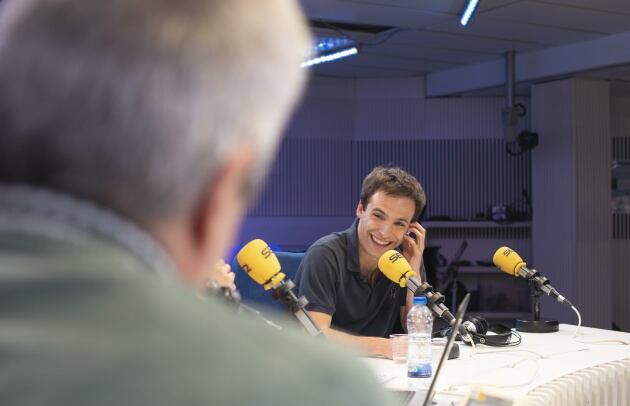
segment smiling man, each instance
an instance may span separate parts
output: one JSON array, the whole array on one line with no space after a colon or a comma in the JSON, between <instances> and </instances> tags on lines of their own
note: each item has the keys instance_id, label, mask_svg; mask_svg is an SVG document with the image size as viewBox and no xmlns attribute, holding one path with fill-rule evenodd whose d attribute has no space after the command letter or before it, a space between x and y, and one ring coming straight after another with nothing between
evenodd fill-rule
<instances>
[{"instance_id":1,"label":"smiling man","mask_svg":"<svg viewBox=\"0 0 630 406\"><path fill-rule=\"evenodd\" d=\"M310 247L298 270L296 277L299 293L309 300L307 309L327 337L353 346L369 355L377 355L391 358L391 347L388 338L399 316L404 327L407 310L411 307L413 295L392 282L379 271L377 264L381 255L388 250L402 246L402 252L417 275L421 265L426 231L416 220L426 204L425 194L421 186L413 176L399 168L376 167L363 181L361 196L356 211L356 219L349 229L322 237Z\"/></svg>"}]
</instances>

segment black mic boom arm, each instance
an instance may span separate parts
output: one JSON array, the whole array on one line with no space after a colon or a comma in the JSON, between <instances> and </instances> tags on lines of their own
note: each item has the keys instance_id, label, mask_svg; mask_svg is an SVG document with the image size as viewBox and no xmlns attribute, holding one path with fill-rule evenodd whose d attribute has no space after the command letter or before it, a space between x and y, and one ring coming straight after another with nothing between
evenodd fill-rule
<instances>
[{"instance_id":1,"label":"black mic boom arm","mask_svg":"<svg viewBox=\"0 0 630 406\"><path fill-rule=\"evenodd\" d=\"M442 319L452 326L455 324L456 319L444 304L445 298L441 293L434 291L432 286L426 282L422 283L419 286L413 279L409 278L407 284L408 289L414 293L419 293L427 297L427 306ZM464 338L469 337L468 332L462 324L460 324L459 331L460 335Z\"/></svg>"},{"instance_id":2,"label":"black mic boom arm","mask_svg":"<svg viewBox=\"0 0 630 406\"><path fill-rule=\"evenodd\" d=\"M293 291L294 284L289 278L287 281L283 280L271 286L273 291L272 295L274 299L282 301L290 312L295 316L305 330L312 336L317 336L321 335L321 331L317 325L308 314L305 308L309 301L303 296L298 298Z\"/></svg>"},{"instance_id":3,"label":"black mic boom arm","mask_svg":"<svg viewBox=\"0 0 630 406\"><path fill-rule=\"evenodd\" d=\"M530 272L524 277L531 281L535 284L536 288L557 301L570 307L574 307L568 299L562 295L551 285L549 280L534 269L526 269Z\"/></svg>"}]
</instances>

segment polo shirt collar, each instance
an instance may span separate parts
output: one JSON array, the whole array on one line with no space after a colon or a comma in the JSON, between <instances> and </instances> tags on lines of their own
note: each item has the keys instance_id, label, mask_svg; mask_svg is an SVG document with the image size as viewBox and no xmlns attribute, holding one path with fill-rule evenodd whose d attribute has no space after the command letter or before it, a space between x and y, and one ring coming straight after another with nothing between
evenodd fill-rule
<instances>
[{"instance_id":1,"label":"polo shirt collar","mask_svg":"<svg viewBox=\"0 0 630 406\"><path fill-rule=\"evenodd\" d=\"M346 242L347 255L346 264L346 269L349 271L359 273L360 271L359 254L358 247L357 228L359 220L355 219L350 227L343 232L347 235Z\"/></svg>"}]
</instances>

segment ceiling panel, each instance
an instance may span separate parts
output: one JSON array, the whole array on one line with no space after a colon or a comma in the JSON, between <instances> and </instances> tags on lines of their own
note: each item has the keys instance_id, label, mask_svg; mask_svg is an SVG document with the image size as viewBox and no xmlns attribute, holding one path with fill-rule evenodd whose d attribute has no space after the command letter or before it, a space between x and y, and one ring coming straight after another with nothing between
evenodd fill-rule
<instances>
[{"instance_id":1,"label":"ceiling panel","mask_svg":"<svg viewBox=\"0 0 630 406\"><path fill-rule=\"evenodd\" d=\"M626 14L630 15L630 1L626 0L529 0L539 3L547 3L591 10L607 11L618 14Z\"/></svg>"},{"instance_id":2,"label":"ceiling panel","mask_svg":"<svg viewBox=\"0 0 630 406\"><path fill-rule=\"evenodd\" d=\"M396 35L396 41L405 44L414 44L459 50L469 52L486 52L484 53L499 55L510 49L514 49L518 51L525 51L534 49L540 46L538 43L529 41L517 41L493 37L482 36L468 33L461 35L436 31L406 31Z\"/></svg>"},{"instance_id":3,"label":"ceiling panel","mask_svg":"<svg viewBox=\"0 0 630 406\"><path fill-rule=\"evenodd\" d=\"M511 41L522 41L536 43L542 46L554 46L593 39L601 36L603 34L588 32L581 30L574 30L529 24L523 22L505 21L496 19L487 15L479 15L476 19L475 24L463 28L458 22L439 25L433 28L434 30L452 33L464 36L469 35L473 35L496 38Z\"/></svg>"},{"instance_id":4,"label":"ceiling panel","mask_svg":"<svg viewBox=\"0 0 630 406\"><path fill-rule=\"evenodd\" d=\"M352 3L362 5L378 4L396 8L416 10L421 10L441 14L458 14L462 9L464 2L461 0L444 0L440 1L428 0L392 0L388 1L376 0L341 0L341 2L348 3Z\"/></svg>"},{"instance_id":5,"label":"ceiling panel","mask_svg":"<svg viewBox=\"0 0 630 406\"><path fill-rule=\"evenodd\" d=\"M362 55L349 58L349 62L335 62L314 70L318 74L361 77L404 75L414 72L418 75L433 71L500 59L506 51L515 50L517 54L604 38L609 35L630 31L630 0L482 0L469 26L463 28L459 24L459 16L467 0L301 0L309 18L351 23L381 25L397 27L401 30L390 37L388 32L378 36L349 32L345 33L363 43Z\"/></svg>"},{"instance_id":6,"label":"ceiling panel","mask_svg":"<svg viewBox=\"0 0 630 406\"><path fill-rule=\"evenodd\" d=\"M427 46L421 46L417 44L404 44L388 42L381 45L374 47L376 51L387 54L396 54L411 57L428 59L454 65L462 65L484 61L490 58L496 58L497 54L493 53L479 52L475 52L463 50L451 50L443 47ZM364 52L370 52L372 47L363 47Z\"/></svg>"},{"instance_id":7,"label":"ceiling panel","mask_svg":"<svg viewBox=\"0 0 630 406\"><path fill-rule=\"evenodd\" d=\"M382 77L407 77L416 75L415 71L395 69L393 68L385 68L381 66L360 65L352 64L345 61L341 61L337 64L326 64L315 67L312 71L317 75L341 77L369 78Z\"/></svg>"},{"instance_id":8,"label":"ceiling panel","mask_svg":"<svg viewBox=\"0 0 630 406\"><path fill-rule=\"evenodd\" d=\"M331 21L391 26L405 28L419 28L438 23L445 20L455 18L454 16L422 10L414 8L400 7L394 7L388 4L357 3L341 2L337 2L337 7L320 7L313 1L305 2L305 8L308 14L311 19L322 19Z\"/></svg>"},{"instance_id":9,"label":"ceiling panel","mask_svg":"<svg viewBox=\"0 0 630 406\"><path fill-rule=\"evenodd\" d=\"M602 34L611 34L630 30L630 17L625 14L620 14L607 11L600 11L575 7L569 7L555 4L529 1L522 1L486 13L483 15L499 21L511 21L538 25L550 27L565 28L577 31L583 31Z\"/></svg>"},{"instance_id":10,"label":"ceiling panel","mask_svg":"<svg viewBox=\"0 0 630 406\"><path fill-rule=\"evenodd\" d=\"M364 63L373 66L380 66L405 70L410 70L414 72L421 72L426 73L431 71L456 67L460 65L442 61L433 60L425 58L409 57L404 57L397 55L379 52L374 52L370 53L363 53L355 57L353 63Z\"/></svg>"}]
</instances>

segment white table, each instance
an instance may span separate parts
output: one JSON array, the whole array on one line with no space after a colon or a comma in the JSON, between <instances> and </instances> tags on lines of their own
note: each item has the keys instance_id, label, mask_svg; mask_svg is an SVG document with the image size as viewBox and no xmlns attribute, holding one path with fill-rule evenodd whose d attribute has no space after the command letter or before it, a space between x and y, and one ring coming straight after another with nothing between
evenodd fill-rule
<instances>
[{"instance_id":1,"label":"white table","mask_svg":"<svg viewBox=\"0 0 630 406\"><path fill-rule=\"evenodd\" d=\"M630 346L619 343L593 343L599 340L620 340L630 344L630 334L606 330L582 327L576 340L572 339L576 326L562 324L559 332L542 334L522 333L522 344L516 347L490 347L478 345L474 355L471 347L459 343L461 353L460 358L446 361L437 384L438 394L435 399L440 405L458 404L472 386L478 385L500 391L528 405L630 405ZM396 365L390 360L370 358L365 361L372 367L383 384L390 389L407 389L404 366ZM434 347L434 365L437 365L442 347Z\"/></svg>"}]
</instances>

